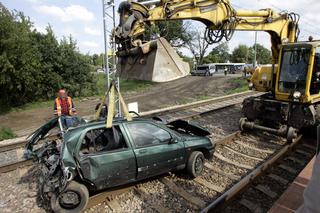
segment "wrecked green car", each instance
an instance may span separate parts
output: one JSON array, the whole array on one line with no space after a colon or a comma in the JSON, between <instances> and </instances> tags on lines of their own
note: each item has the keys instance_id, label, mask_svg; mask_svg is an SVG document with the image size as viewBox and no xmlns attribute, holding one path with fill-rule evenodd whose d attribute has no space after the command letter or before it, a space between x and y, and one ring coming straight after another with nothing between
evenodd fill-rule
<instances>
[{"instance_id":1,"label":"wrecked green car","mask_svg":"<svg viewBox=\"0 0 320 213\"><path fill-rule=\"evenodd\" d=\"M27 153L33 156L40 162L42 173L40 180L40 196L51 205L51 209L56 212L79 212L85 209L89 199L89 195L105 189L139 181L151 177L163 174L171 171L184 170L193 178L200 175L204 166L204 160L213 157L214 145L207 137L210 133L202 127L186 121L180 120L165 124L159 120L138 118L129 122L125 120L114 120L112 128L107 129L104 122L79 122L73 127L66 128L62 125L61 118L55 118L47 124L38 129L32 136L27 145ZM55 127L60 128L60 138L52 140L46 138L48 132ZM45 141L40 147L38 143L41 139Z\"/></svg>"}]
</instances>

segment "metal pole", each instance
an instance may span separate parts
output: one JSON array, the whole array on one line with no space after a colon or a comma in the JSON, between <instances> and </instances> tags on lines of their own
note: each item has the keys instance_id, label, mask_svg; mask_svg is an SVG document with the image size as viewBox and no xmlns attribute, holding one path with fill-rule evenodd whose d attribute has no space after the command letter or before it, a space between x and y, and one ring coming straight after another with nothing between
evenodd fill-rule
<instances>
[{"instance_id":1,"label":"metal pole","mask_svg":"<svg viewBox=\"0 0 320 213\"><path fill-rule=\"evenodd\" d=\"M257 30L255 33L255 38L254 53L254 58L253 67L255 68L257 65Z\"/></svg>"},{"instance_id":2,"label":"metal pole","mask_svg":"<svg viewBox=\"0 0 320 213\"><path fill-rule=\"evenodd\" d=\"M103 14L103 21L104 37L105 54L104 59L105 57L104 70L106 72L107 76L107 89L109 88L110 84L110 71L109 67L108 52L108 40L106 24L106 11L105 4L106 6L105 0L102 0Z\"/></svg>"},{"instance_id":3,"label":"metal pole","mask_svg":"<svg viewBox=\"0 0 320 213\"><path fill-rule=\"evenodd\" d=\"M320 151L320 125L318 125L317 128L317 146L316 155L319 155Z\"/></svg>"},{"instance_id":4,"label":"metal pole","mask_svg":"<svg viewBox=\"0 0 320 213\"><path fill-rule=\"evenodd\" d=\"M115 77L117 66L117 58L115 54L116 50L116 46L115 37L112 33L112 30L107 28L113 27L113 30L116 26L115 18L116 12L116 10L114 0L102 0L103 6L103 18L104 28L105 50L105 60L106 58L105 64L106 68L105 69L107 72L107 85L109 89L111 82L112 81L116 81L116 86L119 92L120 92L120 79ZM121 117L121 104L119 100L120 99L116 100L118 103L117 108L118 106L118 116ZM108 19L110 21L108 26L107 23ZM110 23L112 20L112 26ZM108 53L112 53L109 56Z\"/></svg>"}]
</instances>

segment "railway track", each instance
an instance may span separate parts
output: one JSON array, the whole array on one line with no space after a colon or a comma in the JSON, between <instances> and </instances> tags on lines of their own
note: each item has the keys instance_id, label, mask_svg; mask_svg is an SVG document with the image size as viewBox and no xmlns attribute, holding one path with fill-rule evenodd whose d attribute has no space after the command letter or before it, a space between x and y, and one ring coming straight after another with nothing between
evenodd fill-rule
<instances>
[{"instance_id":1,"label":"railway track","mask_svg":"<svg viewBox=\"0 0 320 213\"><path fill-rule=\"evenodd\" d=\"M222 139L217 142L217 150L212 160L206 162L204 174L193 180L189 180L184 174L173 174L133 186L119 190L106 192L91 197L87 212L97 211L94 207L98 203L104 202L110 211L121 212L127 209L125 201L129 196L133 200L140 200L142 206L147 209L162 212L225 212L224 206L234 199L240 192L248 187L258 178L267 177L281 184L289 184L292 180L284 178L278 174L271 171L268 175L264 175L267 170L274 166L289 172L299 172L291 165L287 165L280 160L285 159L291 159L300 160L292 157L292 153L301 152L311 157L314 153L315 147L309 145L300 137L291 144L286 144L285 140L274 136L260 134L256 135L248 134L242 134L235 132ZM258 206L259 200L252 201L252 194L250 194L251 201L246 197L241 197L232 205L236 206L233 210L229 207L228 212L234 212L239 208L243 210L242 212L267 212ZM271 190L269 185L264 184L257 184L250 187L274 199L281 195ZM309 146L309 152L300 150L305 146ZM306 158L304 163L300 162L301 166L308 162ZM137 208L133 211L141 211L142 209ZM289 154L290 156L284 157Z\"/></svg>"},{"instance_id":2,"label":"railway track","mask_svg":"<svg viewBox=\"0 0 320 213\"><path fill-rule=\"evenodd\" d=\"M244 99L253 95L257 96L263 94L250 91L249 92L245 92L226 96L215 98L208 100L200 101L188 104L175 106L162 109L145 112L141 113L141 117L161 117L162 120L171 121L179 119L191 119L197 116L199 116L221 109L241 104ZM32 165L32 161L23 157L24 149L23 149L26 143L26 140L21 140L13 142L8 143L4 142L0 145L0 173L12 171L21 167ZM53 133L49 138L57 137L57 135Z\"/></svg>"},{"instance_id":3,"label":"railway track","mask_svg":"<svg viewBox=\"0 0 320 213\"><path fill-rule=\"evenodd\" d=\"M126 187L93 195L90 199L86 212L106 212L110 211L117 212L149 211L166 212L175 212L179 211L186 212L206 212L210 211L219 212L264 212L268 208L259 206L262 200L252 200L252 193L247 194L249 190L264 194L263 196L276 198L281 193L273 191L267 183L261 182L254 183L255 180L271 178L271 183L282 184L284 187L291 182L291 178L283 178L282 174L274 171L281 170L286 173L295 172L299 171L295 164L288 164L283 162L295 162L301 166L308 161L307 157L301 159L301 155L306 156L312 156L315 149L313 145L307 144L303 138L299 138L292 144L286 144L285 140L279 137L262 133L256 134L241 134L238 132L234 132L226 136L220 136L218 141L216 141L217 136L210 138L217 143L216 151L212 160L206 162L203 175L193 180L188 179L184 174L171 174L142 182ZM192 119L207 127L211 132L215 131L211 124L216 121L215 112L219 110L219 114L229 110L226 107L240 104L235 100L224 99L208 104L204 107L200 105L189 106L185 108L174 108L170 110L143 114L143 116L161 116L168 120L181 119ZM268 169L271 173L267 174L263 173ZM225 209L225 203L231 203ZM239 193L246 188L249 188L241 194ZM227 116L231 112L226 112ZM284 157L290 153L289 157ZM194 108L201 108L201 110ZM277 169L270 169L272 167Z\"/></svg>"}]
</instances>

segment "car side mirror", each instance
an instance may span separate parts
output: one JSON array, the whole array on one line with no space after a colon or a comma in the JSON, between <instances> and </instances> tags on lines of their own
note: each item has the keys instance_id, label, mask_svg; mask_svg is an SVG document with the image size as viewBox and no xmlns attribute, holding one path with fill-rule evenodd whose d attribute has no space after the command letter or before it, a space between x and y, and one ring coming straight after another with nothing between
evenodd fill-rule
<instances>
[{"instance_id":1,"label":"car side mirror","mask_svg":"<svg viewBox=\"0 0 320 213\"><path fill-rule=\"evenodd\" d=\"M169 140L169 144L173 144L178 143L178 140L176 138L172 138Z\"/></svg>"}]
</instances>

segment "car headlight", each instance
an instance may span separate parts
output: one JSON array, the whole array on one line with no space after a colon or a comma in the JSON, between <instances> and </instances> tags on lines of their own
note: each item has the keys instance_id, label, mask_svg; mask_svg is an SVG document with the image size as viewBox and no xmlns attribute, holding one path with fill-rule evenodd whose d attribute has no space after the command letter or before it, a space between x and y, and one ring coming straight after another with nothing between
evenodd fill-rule
<instances>
[{"instance_id":1,"label":"car headlight","mask_svg":"<svg viewBox=\"0 0 320 213\"><path fill-rule=\"evenodd\" d=\"M293 98L296 99L300 99L301 95L301 92L297 91L296 90L293 94Z\"/></svg>"}]
</instances>

